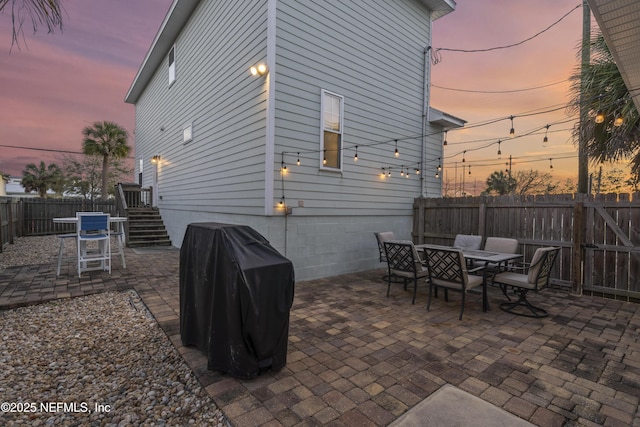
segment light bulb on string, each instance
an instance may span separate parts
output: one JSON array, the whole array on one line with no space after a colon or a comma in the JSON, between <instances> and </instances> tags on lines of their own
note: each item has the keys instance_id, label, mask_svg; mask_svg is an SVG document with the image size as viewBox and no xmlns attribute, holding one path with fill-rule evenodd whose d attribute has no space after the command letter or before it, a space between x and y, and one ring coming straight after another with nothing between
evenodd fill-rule
<instances>
[{"instance_id":1,"label":"light bulb on string","mask_svg":"<svg viewBox=\"0 0 640 427\"><path fill-rule=\"evenodd\" d=\"M297 164L299 167L301 163L300 160L299 153L298 152Z\"/></svg>"},{"instance_id":2,"label":"light bulb on string","mask_svg":"<svg viewBox=\"0 0 640 427\"><path fill-rule=\"evenodd\" d=\"M467 150L463 151L463 157L462 161L463 163L467 160L465 160L466 151Z\"/></svg>"},{"instance_id":3,"label":"light bulb on string","mask_svg":"<svg viewBox=\"0 0 640 427\"><path fill-rule=\"evenodd\" d=\"M549 158L550 165L550 169L553 169L552 160L552 158Z\"/></svg>"},{"instance_id":4,"label":"light bulb on string","mask_svg":"<svg viewBox=\"0 0 640 427\"><path fill-rule=\"evenodd\" d=\"M323 165L326 165L327 161L326 156L326 149L324 150Z\"/></svg>"},{"instance_id":5,"label":"light bulb on string","mask_svg":"<svg viewBox=\"0 0 640 427\"><path fill-rule=\"evenodd\" d=\"M356 146L355 149L354 161L357 162L358 160L358 146Z\"/></svg>"},{"instance_id":6,"label":"light bulb on string","mask_svg":"<svg viewBox=\"0 0 640 427\"><path fill-rule=\"evenodd\" d=\"M383 180L386 176L385 169L383 166L381 173L381 177Z\"/></svg>"},{"instance_id":7,"label":"light bulb on string","mask_svg":"<svg viewBox=\"0 0 640 427\"><path fill-rule=\"evenodd\" d=\"M515 135L515 131L513 121L515 117L512 115L511 117L510 115L511 124L511 128L509 133L510 137L514 137Z\"/></svg>"},{"instance_id":8,"label":"light bulb on string","mask_svg":"<svg viewBox=\"0 0 640 427\"><path fill-rule=\"evenodd\" d=\"M471 175L471 165L469 165L468 168L468 174Z\"/></svg>"},{"instance_id":9,"label":"light bulb on string","mask_svg":"<svg viewBox=\"0 0 640 427\"><path fill-rule=\"evenodd\" d=\"M396 138L395 143L395 150L394 155L397 159L399 156L399 152L397 146L398 141Z\"/></svg>"},{"instance_id":10,"label":"light bulb on string","mask_svg":"<svg viewBox=\"0 0 640 427\"><path fill-rule=\"evenodd\" d=\"M594 121L596 124L600 124L604 122L606 117L604 112L601 107L602 95L598 96L599 103L599 107L597 111L595 116Z\"/></svg>"},{"instance_id":11,"label":"light bulb on string","mask_svg":"<svg viewBox=\"0 0 640 427\"><path fill-rule=\"evenodd\" d=\"M498 143L498 150L497 154L499 159L501 158L501 140L499 140Z\"/></svg>"},{"instance_id":12,"label":"light bulb on string","mask_svg":"<svg viewBox=\"0 0 640 427\"><path fill-rule=\"evenodd\" d=\"M387 170L387 177L391 177L391 168L390 166Z\"/></svg>"},{"instance_id":13,"label":"light bulb on string","mask_svg":"<svg viewBox=\"0 0 640 427\"><path fill-rule=\"evenodd\" d=\"M416 175L420 175L420 169L417 168L415 169Z\"/></svg>"},{"instance_id":14,"label":"light bulb on string","mask_svg":"<svg viewBox=\"0 0 640 427\"><path fill-rule=\"evenodd\" d=\"M624 118L621 113L618 113L615 118L613 124L616 127L620 127L622 126L624 122Z\"/></svg>"},{"instance_id":15,"label":"light bulb on string","mask_svg":"<svg viewBox=\"0 0 640 427\"><path fill-rule=\"evenodd\" d=\"M287 167L285 163L283 161L281 164L281 173L284 174L287 172Z\"/></svg>"},{"instance_id":16,"label":"light bulb on string","mask_svg":"<svg viewBox=\"0 0 640 427\"><path fill-rule=\"evenodd\" d=\"M548 123L546 126L545 134L543 140L543 144L547 143L548 142L548 138L547 133L548 135L548 130L550 126Z\"/></svg>"},{"instance_id":17,"label":"light bulb on string","mask_svg":"<svg viewBox=\"0 0 640 427\"><path fill-rule=\"evenodd\" d=\"M447 136L448 130L445 130L444 133L444 137L443 146L447 146Z\"/></svg>"},{"instance_id":18,"label":"light bulb on string","mask_svg":"<svg viewBox=\"0 0 640 427\"><path fill-rule=\"evenodd\" d=\"M404 176L404 167L402 164L401 169L401 171L400 176Z\"/></svg>"},{"instance_id":19,"label":"light bulb on string","mask_svg":"<svg viewBox=\"0 0 640 427\"><path fill-rule=\"evenodd\" d=\"M441 171L442 167L441 166L441 159L439 156L438 160L438 164L437 169L439 171Z\"/></svg>"}]
</instances>

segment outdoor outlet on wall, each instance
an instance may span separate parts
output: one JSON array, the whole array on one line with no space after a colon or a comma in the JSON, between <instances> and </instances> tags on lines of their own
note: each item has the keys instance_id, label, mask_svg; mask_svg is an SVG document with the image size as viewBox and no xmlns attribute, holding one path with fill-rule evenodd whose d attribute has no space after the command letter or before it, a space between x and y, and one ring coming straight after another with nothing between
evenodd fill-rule
<instances>
[{"instance_id":1,"label":"outdoor outlet on wall","mask_svg":"<svg viewBox=\"0 0 640 427\"><path fill-rule=\"evenodd\" d=\"M304 207L304 200L298 200L298 207Z\"/></svg>"},{"instance_id":2,"label":"outdoor outlet on wall","mask_svg":"<svg viewBox=\"0 0 640 427\"><path fill-rule=\"evenodd\" d=\"M292 207L288 206L287 205L286 211L287 215L291 215L292 213Z\"/></svg>"}]
</instances>

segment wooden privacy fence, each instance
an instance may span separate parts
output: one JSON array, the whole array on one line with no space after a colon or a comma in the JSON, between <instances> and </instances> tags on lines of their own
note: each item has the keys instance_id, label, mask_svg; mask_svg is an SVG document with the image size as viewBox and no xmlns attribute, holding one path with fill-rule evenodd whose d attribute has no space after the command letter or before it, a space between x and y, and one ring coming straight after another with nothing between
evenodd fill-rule
<instances>
[{"instance_id":1,"label":"wooden privacy fence","mask_svg":"<svg viewBox=\"0 0 640 427\"><path fill-rule=\"evenodd\" d=\"M5 244L13 244L15 238L22 236L22 228L21 224L22 216L22 205L18 199L7 197L0 197L0 253L2 253Z\"/></svg>"},{"instance_id":2,"label":"wooden privacy fence","mask_svg":"<svg viewBox=\"0 0 640 427\"><path fill-rule=\"evenodd\" d=\"M456 234L471 234L513 238L517 239L525 260L530 261L536 248L547 246L558 246L561 250L552 273L552 283L562 286L571 287L574 293L600 293L629 300L640 298L640 193L634 193L633 197L627 194L585 195L505 196L494 197L488 196L457 198L421 198L414 201L413 229L412 234L414 242L451 245Z\"/></svg>"},{"instance_id":3,"label":"wooden privacy fence","mask_svg":"<svg viewBox=\"0 0 640 427\"><path fill-rule=\"evenodd\" d=\"M53 218L60 217L75 217L77 212L87 211L88 212L104 212L115 216L115 203L112 201L100 202L92 202L88 200L76 198L62 199L23 198L23 235L27 236L46 235L64 233L75 232L75 226L72 224L53 224Z\"/></svg>"}]
</instances>

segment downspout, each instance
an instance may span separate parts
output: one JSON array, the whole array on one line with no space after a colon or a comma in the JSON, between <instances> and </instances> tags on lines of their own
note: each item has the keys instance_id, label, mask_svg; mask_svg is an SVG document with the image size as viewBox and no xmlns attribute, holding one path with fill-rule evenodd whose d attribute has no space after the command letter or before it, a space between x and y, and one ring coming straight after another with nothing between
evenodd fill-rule
<instances>
[{"instance_id":1,"label":"downspout","mask_svg":"<svg viewBox=\"0 0 640 427\"><path fill-rule=\"evenodd\" d=\"M422 123L421 166L420 164L421 173L420 181L421 183L421 197L427 197L425 176L426 172L426 142L427 124L429 120L430 77L431 65L429 58L431 47L430 45L424 48L423 55L423 100ZM431 43L432 29L432 12L429 13L428 43Z\"/></svg>"}]
</instances>

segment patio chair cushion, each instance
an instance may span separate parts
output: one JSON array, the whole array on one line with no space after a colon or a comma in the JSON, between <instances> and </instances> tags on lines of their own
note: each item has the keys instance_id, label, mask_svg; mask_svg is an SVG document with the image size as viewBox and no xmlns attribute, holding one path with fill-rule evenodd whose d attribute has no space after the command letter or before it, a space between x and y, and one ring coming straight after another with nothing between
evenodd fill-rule
<instances>
[{"instance_id":1,"label":"patio chair cushion","mask_svg":"<svg viewBox=\"0 0 640 427\"><path fill-rule=\"evenodd\" d=\"M502 253L511 254L516 254L518 247L518 239L495 237L487 237L484 248L485 251Z\"/></svg>"},{"instance_id":2,"label":"patio chair cushion","mask_svg":"<svg viewBox=\"0 0 640 427\"><path fill-rule=\"evenodd\" d=\"M395 238L394 233L390 231L384 232L375 232L374 234L376 238L378 245L380 260L380 262L386 262L386 255L384 246L384 242L387 241L394 240Z\"/></svg>"},{"instance_id":3,"label":"patio chair cushion","mask_svg":"<svg viewBox=\"0 0 640 427\"><path fill-rule=\"evenodd\" d=\"M481 248L482 240L482 236L475 235L471 235L457 234L454 241L453 247L463 249L478 250Z\"/></svg>"}]
</instances>

